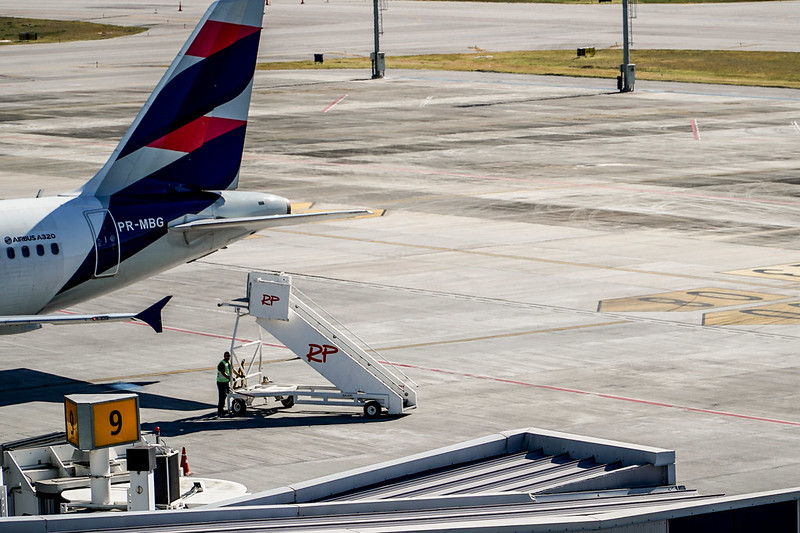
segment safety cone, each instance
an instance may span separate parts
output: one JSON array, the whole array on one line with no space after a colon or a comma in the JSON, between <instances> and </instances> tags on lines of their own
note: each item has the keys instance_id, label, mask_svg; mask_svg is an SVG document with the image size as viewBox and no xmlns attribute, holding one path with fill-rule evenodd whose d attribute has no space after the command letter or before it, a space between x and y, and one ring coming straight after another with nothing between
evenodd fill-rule
<instances>
[{"instance_id":1,"label":"safety cone","mask_svg":"<svg viewBox=\"0 0 800 533\"><path fill-rule=\"evenodd\" d=\"M181 457L180 466L183 472L183 476L189 476L193 474L190 470L187 457L186 449L187 448L183 447Z\"/></svg>"},{"instance_id":2,"label":"safety cone","mask_svg":"<svg viewBox=\"0 0 800 533\"><path fill-rule=\"evenodd\" d=\"M179 8L178 10L179 12L182 11L182 5L180 1L179 2Z\"/></svg>"}]
</instances>

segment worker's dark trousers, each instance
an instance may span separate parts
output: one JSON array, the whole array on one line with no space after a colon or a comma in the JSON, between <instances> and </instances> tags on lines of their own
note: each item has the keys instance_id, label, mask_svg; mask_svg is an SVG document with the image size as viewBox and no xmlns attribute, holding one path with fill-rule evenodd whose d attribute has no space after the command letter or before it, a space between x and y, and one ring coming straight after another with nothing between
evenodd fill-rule
<instances>
[{"instance_id":1,"label":"worker's dark trousers","mask_svg":"<svg viewBox=\"0 0 800 533\"><path fill-rule=\"evenodd\" d=\"M229 382L221 382L217 381L218 395L218 415L221 416L225 414L225 402L227 397Z\"/></svg>"}]
</instances>

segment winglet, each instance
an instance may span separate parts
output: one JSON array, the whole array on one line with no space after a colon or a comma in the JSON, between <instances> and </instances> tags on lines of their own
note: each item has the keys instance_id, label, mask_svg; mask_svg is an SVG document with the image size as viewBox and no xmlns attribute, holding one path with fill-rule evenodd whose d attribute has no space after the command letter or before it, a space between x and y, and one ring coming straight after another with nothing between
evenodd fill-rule
<instances>
[{"instance_id":1,"label":"winglet","mask_svg":"<svg viewBox=\"0 0 800 533\"><path fill-rule=\"evenodd\" d=\"M157 333L161 333L163 330L161 313L163 309L172 297L172 295L169 295L134 316L134 318L146 323Z\"/></svg>"}]
</instances>

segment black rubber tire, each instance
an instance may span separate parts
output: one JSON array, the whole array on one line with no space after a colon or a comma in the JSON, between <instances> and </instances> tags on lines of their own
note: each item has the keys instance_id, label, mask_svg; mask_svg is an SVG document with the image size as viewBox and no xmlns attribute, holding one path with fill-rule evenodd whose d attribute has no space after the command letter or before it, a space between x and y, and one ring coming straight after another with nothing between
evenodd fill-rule
<instances>
[{"instance_id":1,"label":"black rubber tire","mask_svg":"<svg viewBox=\"0 0 800 533\"><path fill-rule=\"evenodd\" d=\"M231 406L231 413L235 416L244 416L247 410L247 405L245 400L237 398L232 401Z\"/></svg>"},{"instance_id":2,"label":"black rubber tire","mask_svg":"<svg viewBox=\"0 0 800 533\"><path fill-rule=\"evenodd\" d=\"M381 406L379 402L372 400L374 401L369 401L365 404L364 409L364 415L368 418L376 418L380 416L382 411Z\"/></svg>"},{"instance_id":3,"label":"black rubber tire","mask_svg":"<svg viewBox=\"0 0 800 533\"><path fill-rule=\"evenodd\" d=\"M280 400L281 404L286 408L290 408L294 406L295 402L294 396L290 396Z\"/></svg>"}]
</instances>

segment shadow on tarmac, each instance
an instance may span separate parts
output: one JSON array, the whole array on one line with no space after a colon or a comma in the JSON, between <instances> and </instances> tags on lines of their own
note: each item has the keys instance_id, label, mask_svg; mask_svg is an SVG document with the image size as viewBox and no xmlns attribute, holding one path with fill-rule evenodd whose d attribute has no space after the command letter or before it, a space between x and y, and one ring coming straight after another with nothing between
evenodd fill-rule
<instances>
[{"instance_id":1,"label":"shadow on tarmac","mask_svg":"<svg viewBox=\"0 0 800 533\"><path fill-rule=\"evenodd\" d=\"M304 411L285 409L262 409L236 417L227 415L218 419L215 411L207 414L173 421L158 423L141 423L142 430L152 431L158 426L163 437L174 437L202 431L277 428L372 423L388 422L396 418L395 416L382 416L378 418L368 418L359 412L351 413L336 412ZM285 416L271 417L279 411L283 412Z\"/></svg>"},{"instance_id":2,"label":"shadow on tarmac","mask_svg":"<svg viewBox=\"0 0 800 533\"><path fill-rule=\"evenodd\" d=\"M42 402L63 403L65 395L78 394L100 394L130 392L136 393L139 397L140 408L163 409L181 411L193 411L215 407L211 404L174 398L142 392L143 387L156 383L158 381L146 381L96 384L29 369L19 368L0 371L0 407L39 401Z\"/></svg>"}]
</instances>

